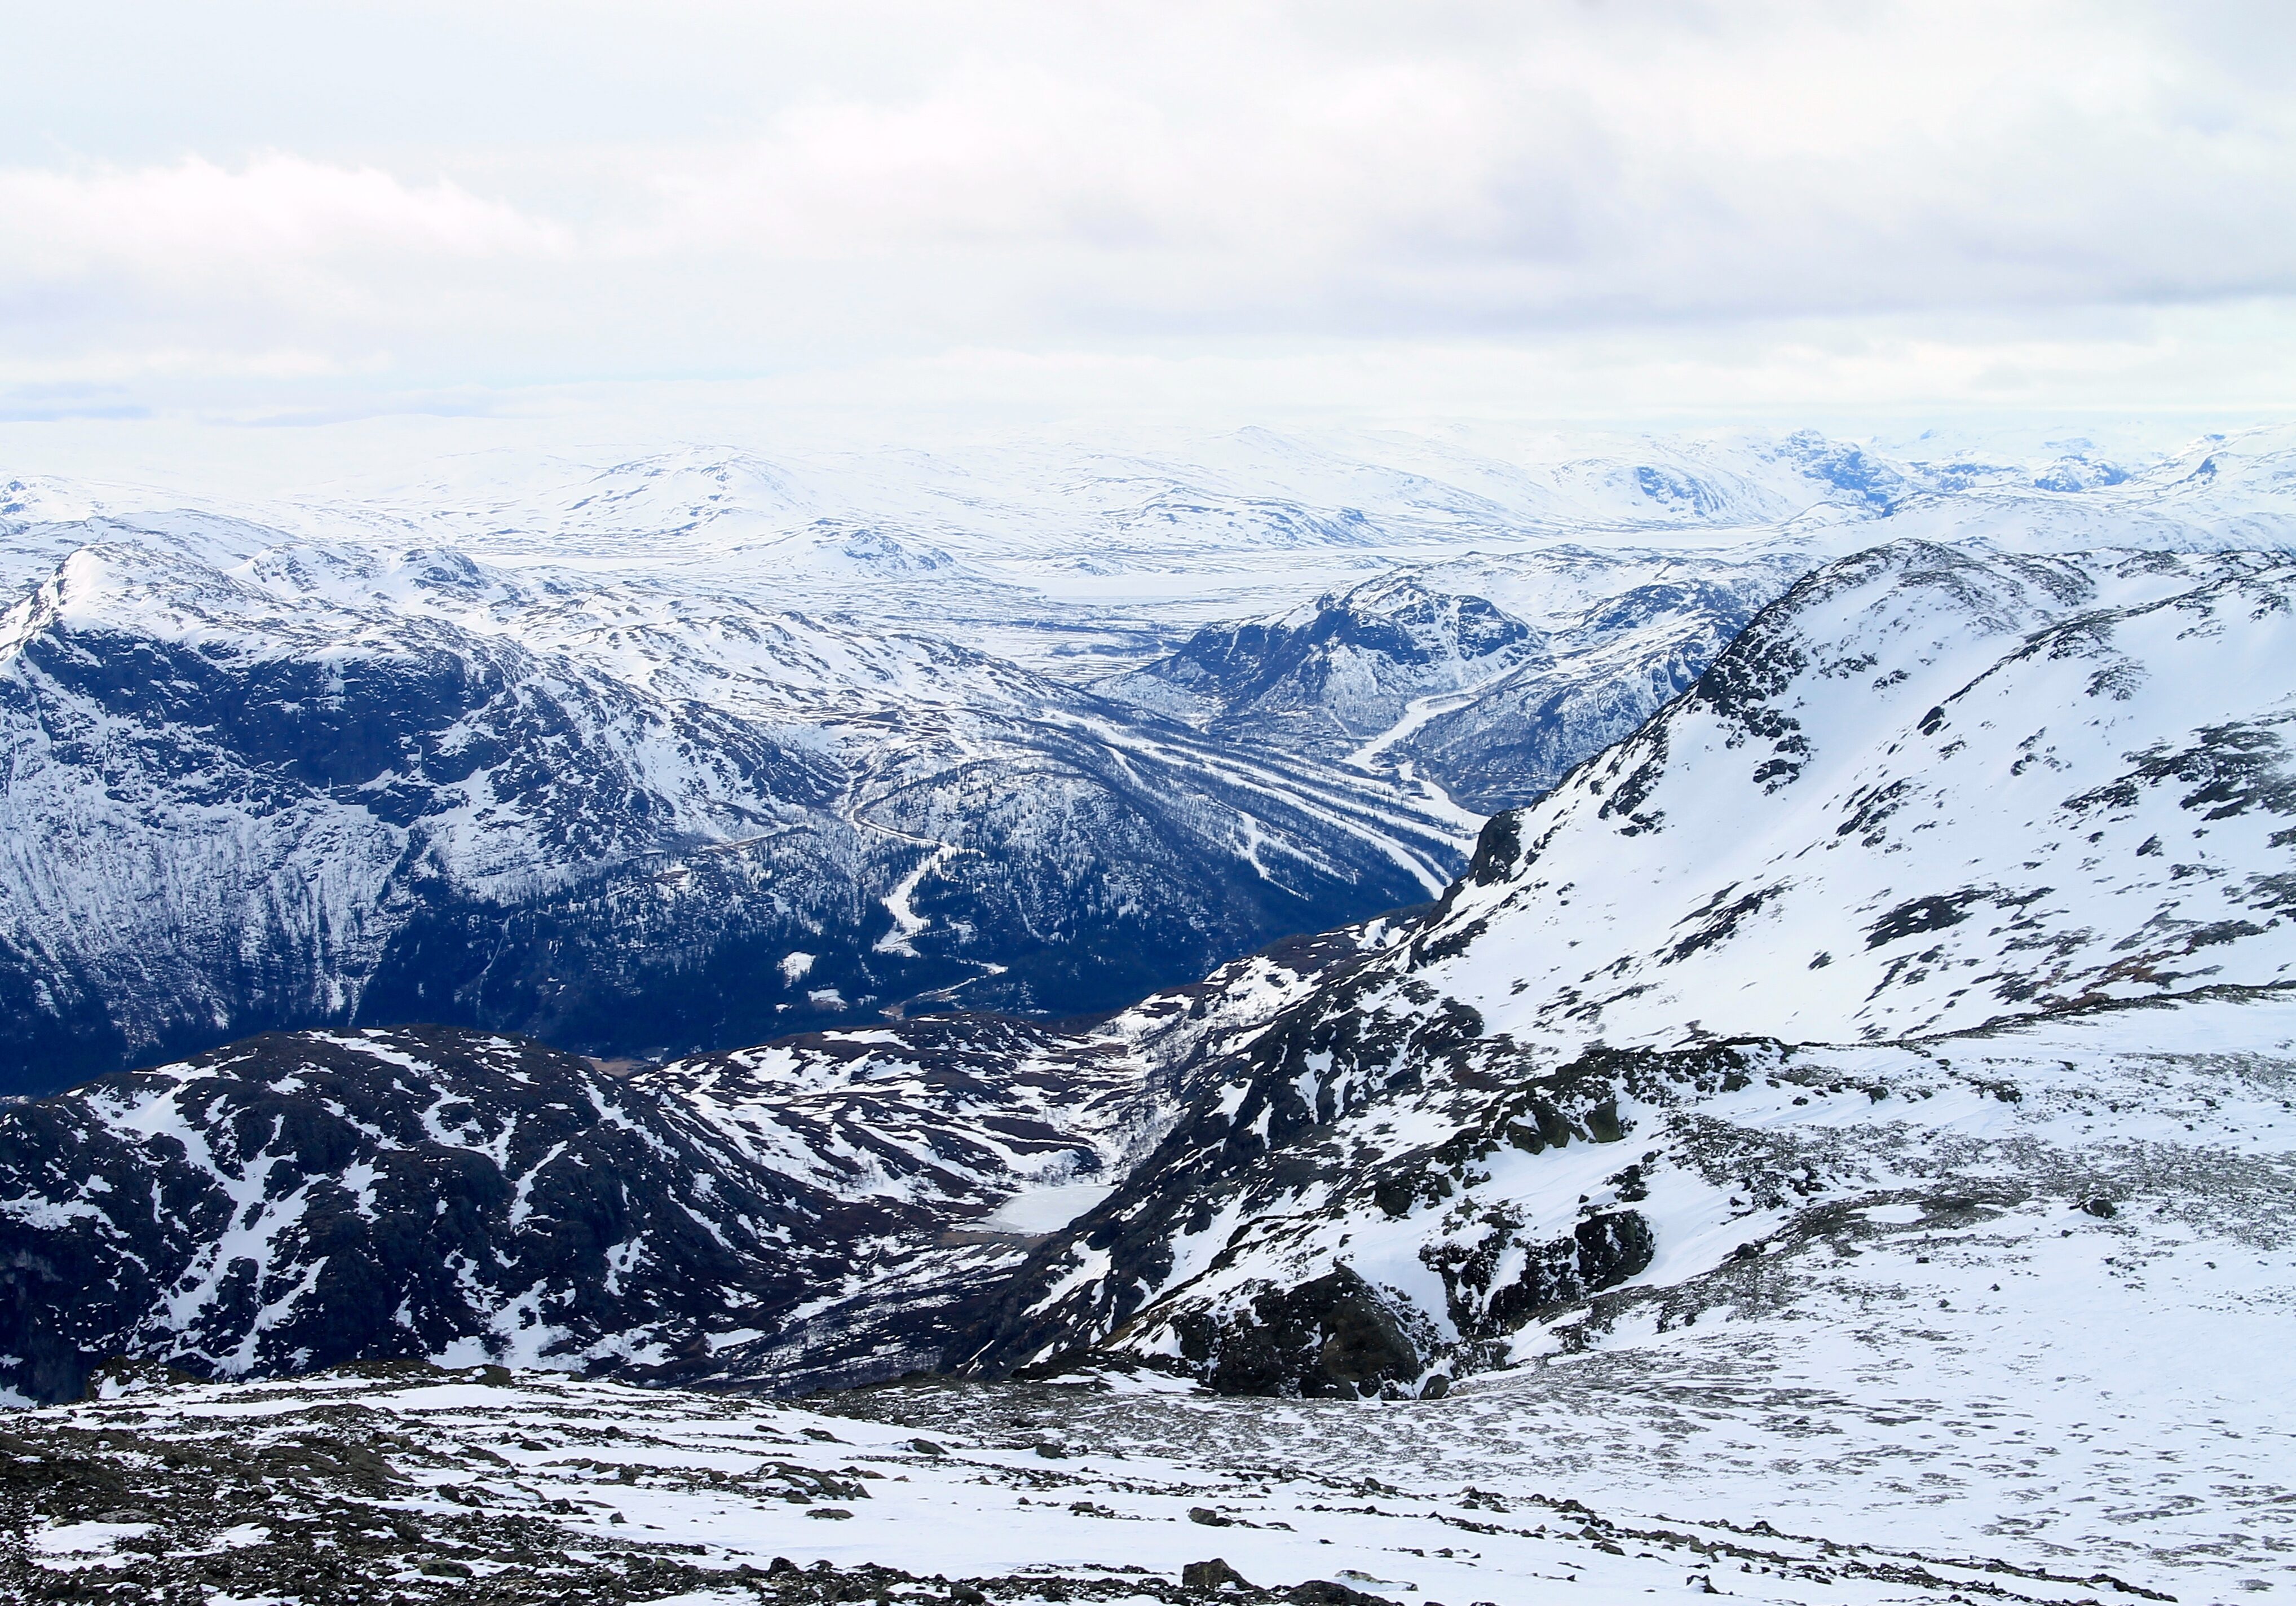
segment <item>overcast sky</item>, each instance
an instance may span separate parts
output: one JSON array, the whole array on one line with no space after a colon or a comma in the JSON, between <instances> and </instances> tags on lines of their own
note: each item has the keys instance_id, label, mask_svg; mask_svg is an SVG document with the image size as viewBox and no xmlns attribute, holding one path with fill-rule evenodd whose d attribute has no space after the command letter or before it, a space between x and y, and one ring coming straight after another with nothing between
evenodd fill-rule
<instances>
[{"instance_id":1,"label":"overcast sky","mask_svg":"<svg viewBox=\"0 0 2296 1606\"><path fill-rule=\"evenodd\" d=\"M2296 400L2296 29L2285 0L2263 4L1595 3L1040 4L353 3L43 4L6 4L7 114L0 119L0 416L258 422L389 416L731 416L744 409L1086 409L1146 414L1726 417L2093 408L2286 412Z\"/></svg>"}]
</instances>

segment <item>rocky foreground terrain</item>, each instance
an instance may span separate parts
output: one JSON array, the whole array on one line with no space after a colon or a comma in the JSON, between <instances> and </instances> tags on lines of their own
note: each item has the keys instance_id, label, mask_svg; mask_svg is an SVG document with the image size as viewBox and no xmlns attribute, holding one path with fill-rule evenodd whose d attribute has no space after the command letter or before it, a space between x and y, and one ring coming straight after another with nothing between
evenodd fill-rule
<instances>
[{"instance_id":1,"label":"rocky foreground terrain","mask_svg":"<svg viewBox=\"0 0 2296 1606\"><path fill-rule=\"evenodd\" d=\"M218 1387L114 1368L83 1403L14 1413L0 1439L0 1492L10 1535L0 1573L18 1599L208 1601L1016 1602L1607 1602L1716 1594L1779 1603L2240 1602L2296 1587L2291 1426L2267 1407L2286 1390L2287 1237L2248 1242L2175 1211L2054 1209L2030 1224L1994 1204L1952 1197L1853 1211L1828 1235L1784 1241L1738 1266L1734 1305L1693 1325L1627 1334L1416 1400L1219 1398L1136 1373L1095 1370L1036 1385L925 1379L801 1402L410 1363Z\"/></svg>"}]
</instances>

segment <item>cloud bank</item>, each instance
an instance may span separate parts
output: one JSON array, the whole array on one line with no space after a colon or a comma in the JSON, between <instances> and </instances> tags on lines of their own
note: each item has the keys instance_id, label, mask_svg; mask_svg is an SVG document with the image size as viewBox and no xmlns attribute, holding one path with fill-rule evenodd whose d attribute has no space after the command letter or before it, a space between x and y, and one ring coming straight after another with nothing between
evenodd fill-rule
<instances>
[{"instance_id":1,"label":"cloud bank","mask_svg":"<svg viewBox=\"0 0 2296 1606\"><path fill-rule=\"evenodd\" d=\"M1689 377L1721 399L1865 388L1871 401L1968 401L2036 393L2143 404L2278 400L2296 287L2296 44L2271 7L2108 4L1462 5L726 6L495 6L458 12L241 5L201 8L208 30L269 39L271 56L105 51L53 21L30 41L45 86L0 162L0 385L22 397L103 392L190 407L258 407L298 397L732 377L864 397L871 385L1066 385L1259 365L1263 385L1376 395L1405 375L1481 373L1455 404L1611 375L1610 404L1664 403ZM1571 396L1514 397L1565 412Z\"/></svg>"}]
</instances>

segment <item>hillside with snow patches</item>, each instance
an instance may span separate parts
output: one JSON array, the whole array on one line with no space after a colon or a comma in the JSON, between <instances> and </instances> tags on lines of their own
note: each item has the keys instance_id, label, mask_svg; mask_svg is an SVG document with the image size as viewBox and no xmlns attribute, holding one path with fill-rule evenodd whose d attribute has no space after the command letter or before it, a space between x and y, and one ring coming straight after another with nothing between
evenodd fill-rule
<instances>
[{"instance_id":1,"label":"hillside with snow patches","mask_svg":"<svg viewBox=\"0 0 2296 1606\"><path fill-rule=\"evenodd\" d=\"M2151 1137L2167 1115L2142 1066L2224 1035L2239 1053L2276 1053L2296 963L2296 801L2282 731L2296 713L2290 561L2263 555L1992 558L1915 543L1847 558L1803 581L1752 624L1689 692L1531 807L1495 817L1467 874L1409 937L1236 1038L1199 1070L1199 1094L1162 1147L1110 1199L1040 1250L964 1364L993 1371L1043 1362L1088 1340L1210 1379L1292 1389L1405 1385L1582 1337L1634 1305L1694 1312L1705 1296L1658 1291L1716 1274L1774 1233L1796 1241L1882 1174L1885 1151L1941 1152L1986 1100L2002 1105L1987 1164L2031 1225L2102 1192L2103 1161L2048 1150L2047 1124L2097 1098L2107 1129L2124 1114ZM2245 1152L2278 1126L2276 1070L2253 1086L2228 1068L2230 1103L2190 1146ZM2054 1020L2079 1055L2017 1071L2019 1034ZM2122 1187L2146 1193L2199 1155L2136 1160ZM2287 1204L2286 1176L2266 1169L2251 1206ZM1590 1329L1588 1299L1629 1288ZM2205 1095L2207 1054L2175 1104Z\"/></svg>"},{"instance_id":2,"label":"hillside with snow patches","mask_svg":"<svg viewBox=\"0 0 2296 1606\"><path fill-rule=\"evenodd\" d=\"M12 1299L0 1324L9 1388L29 1397L72 1398L102 1357L138 1355L204 1375L291 1372L358 1360L503 1361L671 1381L742 1368L812 1386L882 1376L893 1349L930 1364L945 1343L943 1307L1017 1263L1013 1234L973 1227L1017 1189L1113 1172L1140 1133L1156 1130L1155 1095L1106 1057L1001 1023L949 1053L934 1053L934 1026L906 1044L808 1039L618 1081L580 1059L525 1042L433 1028L263 1036L176 1066L101 1078L70 1096L0 1110Z\"/></svg>"},{"instance_id":3,"label":"hillside with snow patches","mask_svg":"<svg viewBox=\"0 0 2296 1606\"><path fill-rule=\"evenodd\" d=\"M2227 985L2276 987L2296 976L2287 727L2296 717L2296 566L2280 556L2107 553L2082 558L1989 559L1915 543L1845 560L1799 584L1680 703L1488 839L1494 856L1516 832L1513 873L1463 890L1431 945L1472 947L1441 972L1442 986L1514 1035L1671 1045L1716 1034L1846 1042L1974 1028L2005 1016ZM1483 921L1509 933L1504 947L1480 948L1465 936Z\"/></svg>"}]
</instances>

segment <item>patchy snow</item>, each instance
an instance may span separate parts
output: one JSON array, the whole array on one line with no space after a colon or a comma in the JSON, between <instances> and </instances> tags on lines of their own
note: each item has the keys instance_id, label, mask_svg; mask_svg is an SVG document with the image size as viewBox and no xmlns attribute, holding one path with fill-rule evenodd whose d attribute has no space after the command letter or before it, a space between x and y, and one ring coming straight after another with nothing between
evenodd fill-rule
<instances>
[{"instance_id":1,"label":"patchy snow","mask_svg":"<svg viewBox=\"0 0 2296 1606\"><path fill-rule=\"evenodd\" d=\"M82 1521L50 1525L31 1535L32 1545L45 1556L109 1555L122 1540L144 1537L154 1531L155 1524L143 1522Z\"/></svg>"},{"instance_id":2,"label":"patchy snow","mask_svg":"<svg viewBox=\"0 0 2296 1606\"><path fill-rule=\"evenodd\" d=\"M308 1522L304 1503L397 1515L406 1526L400 1553L493 1561L485 1512L549 1526L564 1555L635 1546L701 1569L687 1591L734 1589L739 1568L890 1565L914 1577L1008 1580L996 1598L1028 1598L1027 1578L1177 1580L1183 1565L1218 1555L1252 1583L1283 1588L1319 1577L1384 1595L1449 1601L1680 1598L1717 1591L1759 1602L2084 1601L2150 1590L2193 1600L2284 1581L2285 1437L2235 1406L2259 1378L2251 1359L2221 1383L2137 1397L2084 1375L2118 1336L2101 1332L2049 1362L2084 1312L1997 1347L1982 1312L1948 1312L1877 1348L1774 1319L1677 1340L1662 1357L1582 1360L1473 1384L1440 1401L1372 1404L1221 1400L1129 1388L972 1385L873 1390L818 1409L535 1376L480 1387L335 1378L229 1388L183 1387L133 1403L138 1438L196 1450L326 1444L352 1410L401 1481L387 1493L363 1493L326 1475L280 1492L262 1531ZM179 1502L168 1507L168 1536L252 1569L288 1539L248 1537L248 1524ZM132 1405L122 1402L22 1413L9 1424L20 1436L108 1427ZM2019 1384L2038 1362L2085 1386ZM2235 1355L2242 1335L2226 1332L2208 1356Z\"/></svg>"}]
</instances>

